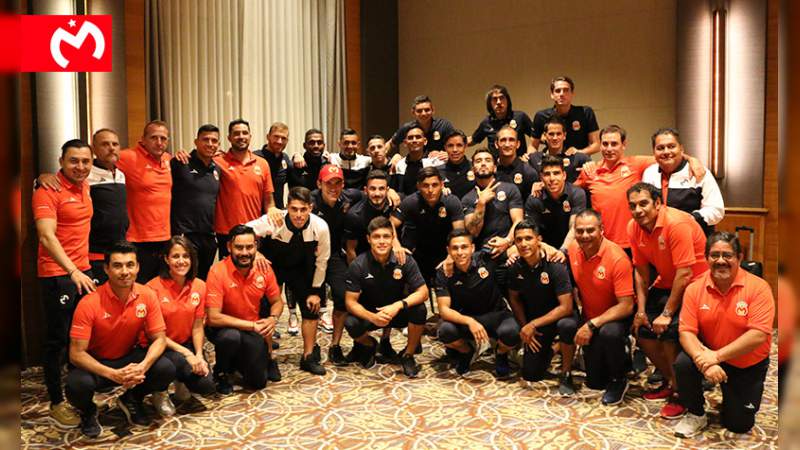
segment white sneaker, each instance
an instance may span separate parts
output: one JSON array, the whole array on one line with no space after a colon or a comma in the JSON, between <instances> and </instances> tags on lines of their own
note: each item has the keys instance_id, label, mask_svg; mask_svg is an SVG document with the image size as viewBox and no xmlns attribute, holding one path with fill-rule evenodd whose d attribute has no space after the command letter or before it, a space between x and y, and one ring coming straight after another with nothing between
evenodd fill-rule
<instances>
[{"instance_id":1,"label":"white sneaker","mask_svg":"<svg viewBox=\"0 0 800 450\"><path fill-rule=\"evenodd\" d=\"M170 417L174 415L176 411L175 407L170 399L167 391L162 391L158 392L153 392L151 400L154 407L158 414L163 417Z\"/></svg>"},{"instance_id":2,"label":"white sneaker","mask_svg":"<svg viewBox=\"0 0 800 450\"><path fill-rule=\"evenodd\" d=\"M182 403L187 401L192 398L192 394L188 388L183 382L175 381L175 397L178 402Z\"/></svg>"},{"instance_id":3,"label":"white sneaker","mask_svg":"<svg viewBox=\"0 0 800 450\"><path fill-rule=\"evenodd\" d=\"M333 325L331 315L329 310L326 310L321 316L319 322L318 327L325 333L329 334L333 332Z\"/></svg>"},{"instance_id":4,"label":"white sneaker","mask_svg":"<svg viewBox=\"0 0 800 450\"><path fill-rule=\"evenodd\" d=\"M291 335L295 336L299 334L300 331L298 318L296 312L292 311L289 316L288 323L288 327L287 332Z\"/></svg>"},{"instance_id":5,"label":"white sneaker","mask_svg":"<svg viewBox=\"0 0 800 450\"><path fill-rule=\"evenodd\" d=\"M707 426L707 415L697 416L687 412L686 414L676 426L673 433L678 437L687 438L697 435Z\"/></svg>"}]
</instances>

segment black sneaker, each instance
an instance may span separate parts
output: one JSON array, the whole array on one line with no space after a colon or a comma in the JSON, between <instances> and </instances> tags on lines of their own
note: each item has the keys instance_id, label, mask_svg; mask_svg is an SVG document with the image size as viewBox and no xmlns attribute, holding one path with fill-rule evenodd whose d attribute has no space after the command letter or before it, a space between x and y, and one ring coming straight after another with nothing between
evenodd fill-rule
<instances>
[{"instance_id":1,"label":"black sneaker","mask_svg":"<svg viewBox=\"0 0 800 450\"><path fill-rule=\"evenodd\" d=\"M396 361L399 355L392 347L391 343L389 338L381 338L380 343L378 347L378 353L384 358L389 361Z\"/></svg>"},{"instance_id":2,"label":"black sneaker","mask_svg":"<svg viewBox=\"0 0 800 450\"><path fill-rule=\"evenodd\" d=\"M273 340L271 346L272 350L275 350L280 348L280 345L277 341Z\"/></svg>"},{"instance_id":3,"label":"black sneaker","mask_svg":"<svg viewBox=\"0 0 800 450\"><path fill-rule=\"evenodd\" d=\"M416 378L418 374L420 369L414 358L414 355L408 354L404 354L401 359L401 363L403 371L406 376L410 378Z\"/></svg>"},{"instance_id":4,"label":"black sneaker","mask_svg":"<svg viewBox=\"0 0 800 450\"><path fill-rule=\"evenodd\" d=\"M470 350L466 353L460 353L459 351L458 361L456 365L456 372L460 375L464 375L469 371L473 356L476 350L470 346Z\"/></svg>"},{"instance_id":5,"label":"black sneaker","mask_svg":"<svg viewBox=\"0 0 800 450\"><path fill-rule=\"evenodd\" d=\"M342 351L341 346L337 345L333 345L329 347L328 356L328 361L336 366L344 366L348 365L350 361L345 357Z\"/></svg>"},{"instance_id":6,"label":"black sneaker","mask_svg":"<svg viewBox=\"0 0 800 450\"><path fill-rule=\"evenodd\" d=\"M509 377L511 373L511 368L509 362L509 358L508 353L496 353L495 360L495 371L497 378L501 379Z\"/></svg>"},{"instance_id":7,"label":"black sneaker","mask_svg":"<svg viewBox=\"0 0 800 450\"><path fill-rule=\"evenodd\" d=\"M273 338L276 339L281 339L281 335L279 331L276 328L273 333Z\"/></svg>"},{"instance_id":8,"label":"black sneaker","mask_svg":"<svg viewBox=\"0 0 800 450\"><path fill-rule=\"evenodd\" d=\"M313 353L306 357L302 357L300 361L300 369L315 375L325 375L326 371L324 367L318 361Z\"/></svg>"},{"instance_id":9,"label":"black sneaker","mask_svg":"<svg viewBox=\"0 0 800 450\"><path fill-rule=\"evenodd\" d=\"M642 350L637 348L633 353L632 360L632 369L634 373L638 375L646 370L647 364L644 354Z\"/></svg>"},{"instance_id":10,"label":"black sneaker","mask_svg":"<svg viewBox=\"0 0 800 450\"><path fill-rule=\"evenodd\" d=\"M321 349L319 345L315 344L312 350L312 354L311 354L317 363L321 363Z\"/></svg>"},{"instance_id":11,"label":"black sneaker","mask_svg":"<svg viewBox=\"0 0 800 450\"><path fill-rule=\"evenodd\" d=\"M229 381L227 375L223 373L215 374L216 388L216 392L220 394L225 396L229 395L233 393L233 386Z\"/></svg>"},{"instance_id":12,"label":"black sneaker","mask_svg":"<svg viewBox=\"0 0 800 450\"><path fill-rule=\"evenodd\" d=\"M710 391L714 389L715 385L706 379L704 378L702 381L702 387L703 391Z\"/></svg>"},{"instance_id":13,"label":"black sneaker","mask_svg":"<svg viewBox=\"0 0 800 450\"><path fill-rule=\"evenodd\" d=\"M617 380L612 380L609 384L601 399L602 404L610 406L620 404L623 400L628 387L628 383L626 379L622 378Z\"/></svg>"},{"instance_id":14,"label":"black sneaker","mask_svg":"<svg viewBox=\"0 0 800 450\"><path fill-rule=\"evenodd\" d=\"M661 384L664 382L664 378L662 373L656 368L655 368L653 372L647 378L647 382L648 384L657 385Z\"/></svg>"},{"instance_id":15,"label":"black sneaker","mask_svg":"<svg viewBox=\"0 0 800 450\"><path fill-rule=\"evenodd\" d=\"M460 354L457 350L447 347L445 347L445 355L446 361L451 365L451 369L455 367L459 360Z\"/></svg>"},{"instance_id":16,"label":"black sneaker","mask_svg":"<svg viewBox=\"0 0 800 450\"><path fill-rule=\"evenodd\" d=\"M558 389L561 396L571 396L575 394L576 390L571 374L567 373L562 373L559 378L559 385Z\"/></svg>"},{"instance_id":17,"label":"black sneaker","mask_svg":"<svg viewBox=\"0 0 800 450\"><path fill-rule=\"evenodd\" d=\"M423 350L422 344L423 343L419 342L416 347L415 350L414 354L421 354Z\"/></svg>"},{"instance_id":18,"label":"black sneaker","mask_svg":"<svg viewBox=\"0 0 800 450\"><path fill-rule=\"evenodd\" d=\"M102 432L102 428L98 420L98 416L96 411L86 414L81 414L80 430L83 435L89 438L97 438Z\"/></svg>"},{"instance_id":19,"label":"black sneaker","mask_svg":"<svg viewBox=\"0 0 800 450\"><path fill-rule=\"evenodd\" d=\"M281 374L277 363L274 359L270 357L268 361L267 370L267 376L269 381L273 382L277 382L281 381Z\"/></svg>"},{"instance_id":20,"label":"black sneaker","mask_svg":"<svg viewBox=\"0 0 800 450\"><path fill-rule=\"evenodd\" d=\"M151 424L151 420L145 411L141 399L137 399L133 393L129 390L118 397L117 402L118 406L125 415L128 421L131 425L148 426Z\"/></svg>"},{"instance_id":21,"label":"black sneaker","mask_svg":"<svg viewBox=\"0 0 800 450\"><path fill-rule=\"evenodd\" d=\"M375 357L378 345L377 341L374 338L370 337L372 344L371 346L362 346L363 348L359 350L360 356L359 361L362 367L366 369L370 368L375 365L376 360Z\"/></svg>"},{"instance_id":22,"label":"black sneaker","mask_svg":"<svg viewBox=\"0 0 800 450\"><path fill-rule=\"evenodd\" d=\"M365 350L365 346L357 342L354 342L352 347L350 351L345 357L346 361L349 363L360 362L361 356Z\"/></svg>"}]
</instances>

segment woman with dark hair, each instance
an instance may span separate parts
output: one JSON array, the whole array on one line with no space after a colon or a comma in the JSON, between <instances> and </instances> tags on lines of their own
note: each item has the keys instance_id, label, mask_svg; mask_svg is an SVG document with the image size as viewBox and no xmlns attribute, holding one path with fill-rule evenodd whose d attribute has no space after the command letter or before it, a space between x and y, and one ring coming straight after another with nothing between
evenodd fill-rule
<instances>
[{"instance_id":1,"label":"woman with dark hair","mask_svg":"<svg viewBox=\"0 0 800 450\"><path fill-rule=\"evenodd\" d=\"M167 347L163 355L172 362L176 369L175 396L178 401L183 402L189 399L192 391L204 396L214 393L215 385L203 353L206 286L204 282L196 277L198 265L198 257L195 249L188 239L182 236L174 236L168 241L163 253L159 275L148 282L147 286L156 292L166 326L166 337ZM172 416L176 411L166 391L153 393L153 403L157 411L163 416Z\"/></svg>"}]
</instances>

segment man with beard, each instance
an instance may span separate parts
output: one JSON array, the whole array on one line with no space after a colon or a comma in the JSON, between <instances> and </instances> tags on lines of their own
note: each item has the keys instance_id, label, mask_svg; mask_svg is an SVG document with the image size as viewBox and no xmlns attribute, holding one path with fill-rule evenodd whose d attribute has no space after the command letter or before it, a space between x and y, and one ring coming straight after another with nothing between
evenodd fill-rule
<instances>
[{"instance_id":1,"label":"man with beard","mask_svg":"<svg viewBox=\"0 0 800 450\"><path fill-rule=\"evenodd\" d=\"M267 143L259 150L255 151L254 154L265 159L269 163L272 183L274 190L273 197L276 209L284 209L284 188L288 180L289 174L293 169L292 162L288 155L284 151L288 143L289 133L288 125L282 122L274 122L269 129L266 138Z\"/></svg>"},{"instance_id":2,"label":"man with beard","mask_svg":"<svg viewBox=\"0 0 800 450\"><path fill-rule=\"evenodd\" d=\"M238 224L229 231L230 240L227 244L230 256L212 266L207 282L207 337L215 345L216 361L214 372L218 393L225 395L233 392L229 377L235 370L242 374L245 386L254 389L264 388L268 379L273 380L280 379L277 364L271 356L272 337L283 307L279 285L271 268L254 265L258 241L252 228ZM261 303L265 296L269 304L269 316L261 319Z\"/></svg>"},{"instance_id":3,"label":"man with beard","mask_svg":"<svg viewBox=\"0 0 800 450\"><path fill-rule=\"evenodd\" d=\"M685 292L680 318L680 341L683 349L674 363L680 402L688 409L688 413L675 427L675 434L680 437L691 437L699 433L707 425L702 384L703 379L720 385L722 393L721 425L732 433L747 433L752 429L762 398L765 380L768 371L773 322L776 310L771 289L767 282L739 267L743 257L739 240L730 232L717 232L710 236L706 245L705 254L710 271L690 285Z\"/></svg>"},{"instance_id":4,"label":"man with beard","mask_svg":"<svg viewBox=\"0 0 800 450\"><path fill-rule=\"evenodd\" d=\"M536 146L528 155L529 164L533 167L541 174L542 169L541 164L544 157L548 155L559 158L563 163L563 168L566 174L566 178L568 182L573 183L576 181L584 164L592 160L587 154L576 152L571 153L565 150L565 140L568 134L565 126L561 119L557 117L552 117L543 125L543 138L546 144L546 149L543 151L536 151Z\"/></svg>"},{"instance_id":5,"label":"man with beard","mask_svg":"<svg viewBox=\"0 0 800 450\"><path fill-rule=\"evenodd\" d=\"M76 139L65 142L62 146L59 161L61 168L56 175L61 186L60 191L41 188L33 192L32 207L39 243L38 250L37 273L45 315L46 335L44 342L44 374L50 403L49 416L61 427L70 428L78 426L81 420L64 400L61 378L61 369L69 341L70 324L79 297L95 290L89 259L89 243L90 225L93 209L89 186L86 182L92 167L92 151L85 142Z\"/></svg>"},{"instance_id":6,"label":"man with beard","mask_svg":"<svg viewBox=\"0 0 800 450\"><path fill-rule=\"evenodd\" d=\"M468 192L475 188L475 175L472 169L472 164L465 156L467 137L461 130L456 130L451 134L446 136L444 145L448 158L446 162L437 168L443 176L444 186L454 195L460 199Z\"/></svg>"},{"instance_id":7,"label":"man with beard","mask_svg":"<svg viewBox=\"0 0 800 450\"><path fill-rule=\"evenodd\" d=\"M399 149L400 144L404 141L407 133L413 127L418 126L422 128L425 139L424 152L427 157L435 158L447 156L442 150L444 149L444 139L456 130L448 119L438 117L434 117L435 109L430 98L426 95L421 95L414 98L411 110L415 120L404 123L392 136L390 140L387 144L387 153L392 153L394 149Z\"/></svg>"},{"instance_id":8,"label":"man with beard","mask_svg":"<svg viewBox=\"0 0 800 450\"><path fill-rule=\"evenodd\" d=\"M518 136L522 136L517 154L521 156L527 153L527 144L525 140L525 136L535 137L533 133L533 124L529 116L525 112L513 110L510 94L505 86L493 85L486 95L486 108L488 112L488 116L482 120L467 142L468 146L479 144L488 137L488 148L496 148L496 132L507 125L518 132Z\"/></svg>"},{"instance_id":9,"label":"man with beard","mask_svg":"<svg viewBox=\"0 0 800 450\"><path fill-rule=\"evenodd\" d=\"M589 388L604 390L601 401L605 405L616 405L623 401L628 385L625 373L628 359L629 332L633 307L633 269L629 259L621 247L603 236L602 219L596 211L589 209L576 214L574 226L576 241L569 246L569 262L575 286L575 294L582 307L581 315L574 314L559 320L557 326L561 342L560 346L565 372L569 378L576 345L582 345L585 364L586 384ZM571 395L571 391L561 393Z\"/></svg>"},{"instance_id":10,"label":"man with beard","mask_svg":"<svg viewBox=\"0 0 800 450\"><path fill-rule=\"evenodd\" d=\"M302 319L303 353L300 363L300 369L316 375L323 375L327 373L320 363L319 347L316 343L316 332L321 309L325 304L325 290L323 285L330 252L330 236L328 227L325 221L311 213L311 195L307 188L301 187L294 187L289 190L287 208L282 225L278 226L266 215L245 224L254 229L257 236L262 237L262 248L271 261L277 276L278 284L286 286L287 296L291 295L299 305Z\"/></svg>"},{"instance_id":11,"label":"man with beard","mask_svg":"<svg viewBox=\"0 0 800 450\"><path fill-rule=\"evenodd\" d=\"M408 335L407 344L401 356L401 365L405 375L412 378L418 376L419 368L414 359L414 353L420 342L426 318L427 311L424 303L428 297L428 289L412 256L407 256L404 263L399 262L393 250L393 243L396 239L393 226L388 218L379 216L371 220L367 228L367 238L370 246L369 250L359 255L348 268L346 280L346 303L349 314L345 322L346 329L354 341L354 359L358 360L365 369L375 364L375 355L378 344L368 333L379 328L387 329L408 327Z\"/></svg>"},{"instance_id":12,"label":"man with beard","mask_svg":"<svg viewBox=\"0 0 800 450\"><path fill-rule=\"evenodd\" d=\"M306 131L304 139L303 147L305 151L302 156L295 154L289 177L289 187L302 186L312 191L317 187L317 182L321 168L328 163L328 159L325 155L325 143L324 136L321 130L313 128Z\"/></svg>"},{"instance_id":13,"label":"man with beard","mask_svg":"<svg viewBox=\"0 0 800 450\"><path fill-rule=\"evenodd\" d=\"M632 218L627 228L636 273L635 280L638 308L634 320L633 329L642 350L664 376L666 381L658 388L644 394L645 400L652 401L668 400L660 412L663 418L674 419L683 415L686 409L675 398L676 383L672 366L680 349L678 341L678 317L685 288L692 281L701 277L708 269L704 254L706 239L703 231L691 215L682 211L663 205L657 188L647 183L639 182L626 191ZM651 263L659 275L651 280Z\"/></svg>"},{"instance_id":14,"label":"man with beard","mask_svg":"<svg viewBox=\"0 0 800 450\"><path fill-rule=\"evenodd\" d=\"M447 238L447 251L453 262L453 273L451 277L446 276L443 269L437 270L434 288L442 320L438 332L439 340L443 342L447 348L457 353L456 372L462 375L468 372L477 345L487 342L490 337L497 339L497 346L495 358L495 371L498 378L506 378L511 372L507 353L520 342L520 328L503 298L502 292L496 273L497 263L484 252L475 252L471 234L465 230L460 228L452 230Z\"/></svg>"},{"instance_id":15,"label":"man with beard","mask_svg":"<svg viewBox=\"0 0 800 450\"><path fill-rule=\"evenodd\" d=\"M598 125L593 109L588 106L580 106L572 104L574 92L574 82L570 77L560 76L553 79L550 84L550 96L554 103L553 107L539 111L534 115L533 124L533 130L532 149L537 149L543 134L546 133L546 123L554 118L568 125L570 129L565 144L567 154L581 153L588 156L600 151Z\"/></svg>"},{"instance_id":16,"label":"man with beard","mask_svg":"<svg viewBox=\"0 0 800 450\"><path fill-rule=\"evenodd\" d=\"M517 150L520 146L520 142L517 137L517 131L509 126L505 126L496 133L496 148L498 152L498 162L495 176L498 180L514 184L518 188L523 199L527 199L531 194L531 190L534 183L539 181L539 173L529 165L523 162L517 154Z\"/></svg>"},{"instance_id":17,"label":"man with beard","mask_svg":"<svg viewBox=\"0 0 800 450\"><path fill-rule=\"evenodd\" d=\"M346 188L362 189L364 187L371 162L371 158L359 153L361 143L357 131L347 128L341 132L338 144L340 152L330 154L330 163L339 167L343 170Z\"/></svg>"},{"instance_id":18,"label":"man with beard","mask_svg":"<svg viewBox=\"0 0 800 450\"><path fill-rule=\"evenodd\" d=\"M565 253L574 239L573 225L576 215L586 209L586 197L583 190L575 187L570 183L566 181L566 174L561 159L547 154L542 161L540 173L544 184L544 189L537 195L531 195L525 202L525 216L536 223L540 230L544 242Z\"/></svg>"},{"instance_id":19,"label":"man with beard","mask_svg":"<svg viewBox=\"0 0 800 450\"><path fill-rule=\"evenodd\" d=\"M404 141L408 150L408 154L397 162L395 169L395 173L391 176L392 180L390 184L398 192L404 195L410 195L416 191L416 186L417 174L423 167L435 167L442 164L441 160L424 157L424 151L426 140L423 129L419 126L411 126L407 132Z\"/></svg>"}]
</instances>

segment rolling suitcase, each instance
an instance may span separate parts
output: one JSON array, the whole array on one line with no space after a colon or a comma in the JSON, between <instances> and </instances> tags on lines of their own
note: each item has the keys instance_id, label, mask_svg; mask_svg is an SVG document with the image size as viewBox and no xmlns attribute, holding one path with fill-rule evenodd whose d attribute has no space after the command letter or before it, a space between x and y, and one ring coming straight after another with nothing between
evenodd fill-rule
<instances>
[{"instance_id":1,"label":"rolling suitcase","mask_svg":"<svg viewBox=\"0 0 800 450\"><path fill-rule=\"evenodd\" d=\"M755 236L755 231L752 227L744 226L737 226L735 229L736 236L739 237L739 231L746 231L750 234L749 239L749 249L745 260L742 261L740 265L742 268L755 275L763 278L763 265L761 262L753 260L753 252Z\"/></svg>"}]
</instances>

